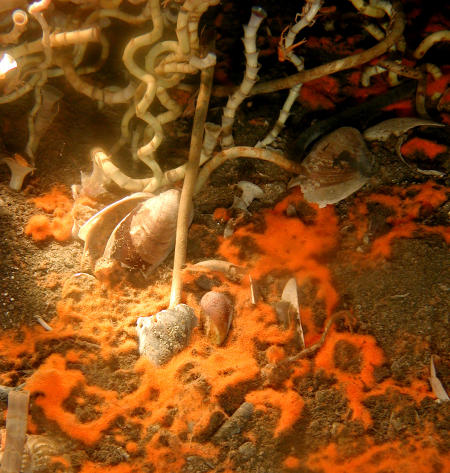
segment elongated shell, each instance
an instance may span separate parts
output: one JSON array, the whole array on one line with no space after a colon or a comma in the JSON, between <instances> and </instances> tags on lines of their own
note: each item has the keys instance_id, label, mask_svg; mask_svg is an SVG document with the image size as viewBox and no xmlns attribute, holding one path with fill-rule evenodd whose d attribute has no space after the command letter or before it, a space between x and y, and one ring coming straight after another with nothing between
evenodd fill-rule
<instances>
[{"instance_id":1,"label":"elongated shell","mask_svg":"<svg viewBox=\"0 0 450 473\"><path fill-rule=\"evenodd\" d=\"M377 124L369 128L364 131L364 138L369 141L387 141L391 135L398 137L404 134L413 128L421 126L433 126L442 127L446 125L422 118L406 117L402 117L400 118L395 118L386 120Z\"/></svg>"},{"instance_id":2,"label":"elongated shell","mask_svg":"<svg viewBox=\"0 0 450 473\"><path fill-rule=\"evenodd\" d=\"M174 248L180 195L180 191L171 189L149 199L142 203L134 210L124 217L113 231L105 248L104 256L109 259L114 259L131 266L137 266L143 262L153 269L163 262Z\"/></svg>"},{"instance_id":3,"label":"elongated shell","mask_svg":"<svg viewBox=\"0 0 450 473\"><path fill-rule=\"evenodd\" d=\"M304 170L304 174L290 181L289 188L299 184L307 201L318 203L320 207L338 202L355 192L363 186L373 172L374 159L367 147L361 134L357 129L349 127L343 127L338 129L321 139L314 147L302 163Z\"/></svg>"}]
</instances>

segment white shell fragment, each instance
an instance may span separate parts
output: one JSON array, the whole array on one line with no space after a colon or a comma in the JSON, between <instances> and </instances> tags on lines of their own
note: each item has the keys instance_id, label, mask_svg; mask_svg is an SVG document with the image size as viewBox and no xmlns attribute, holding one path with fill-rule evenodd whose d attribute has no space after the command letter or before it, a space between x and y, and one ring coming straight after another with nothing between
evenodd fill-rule
<instances>
[{"instance_id":1,"label":"white shell fragment","mask_svg":"<svg viewBox=\"0 0 450 473\"><path fill-rule=\"evenodd\" d=\"M187 346L192 330L197 324L197 320L192 308L184 304L179 304L173 309L169 309L159 312L153 316L137 318L137 331L139 339L139 352L157 366L160 366L166 363L177 353Z\"/></svg>"},{"instance_id":2,"label":"white shell fragment","mask_svg":"<svg viewBox=\"0 0 450 473\"><path fill-rule=\"evenodd\" d=\"M386 120L365 130L363 134L364 138L368 141L387 141L391 135L398 137L404 134L411 129L420 126L438 126L440 127L445 126L444 124L421 118L407 117L395 118Z\"/></svg>"},{"instance_id":3,"label":"white shell fragment","mask_svg":"<svg viewBox=\"0 0 450 473\"><path fill-rule=\"evenodd\" d=\"M437 376L433 358L431 355L430 360L430 377L429 379L432 390L435 395L440 402L446 402L450 400L450 399L441 382Z\"/></svg>"},{"instance_id":4,"label":"white shell fragment","mask_svg":"<svg viewBox=\"0 0 450 473\"><path fill-rule=\"evenodd\" d=\"M307 201L317 203L320 207L324 207L328 204L334 204L344 199L361 188L368 180L373 171L374 158L368 149L361 134L357 129L349 127L343 127L338 129L321 139L313 148L302 163L304 170L302 174L289 182L288 189L299 184Z\"/></svg>"},{"instance_id":5,"label":"white shell fragment","mask_svg":"<svg viewBox=\"0 0 450 473\"><path fill-rule=\"evenodd\" d=\"M246 270L243 267L235 265L230 262L223 260L211 259L213 260L205 260L194 264L188 267L189 271L194 272L219 272L225 274L229 279L234 280L238 280Z\"/></svg>"},{"instance_id":6,"label":"white shell fragment","mask_svg":"<svg viewBox=\"0 0 450 473\"><path fill-rule=\"evenodd\" d=\"M296 325L297 332L300 340L301 346L303 349L305 346L304 335L302 326L298 296L297 284L295 278L290 278L286 284L282 292L281 301L277 304L275 308L280 322L286 330L293 321Z\"/></svg>"},{"instance_id":7,"label":"white shell fragment","mask_svg":"<svg viewBox=\"0 0 450 473\"><path fill-rule=\"evenodd\" d=\"M233 307L229 298L225 295L219 292L213 291L208 291L202 298L200 302L203 323L206 335L211 341L213 343L218 346L222 345L228 334L231 325L233 314Z\"/></svg>"},{"instance_id":8,"label":"white shell fragment","mask_svg":"<svg viewBox=\"0 0 450 473\"><path fill-rule=\"evenodd\" d=\"M29 166L25 159L18 155L13 156L15 157L7 157L0 160L0 163L6 164L9 168L11 172L11 176L9 186L13 190L20 191L23 185L26 176L34 171L33 167Z\"/></svg>"},{"instance_id":9,"label":"white shell fragment","mask_svg":"<svg viewBox=\"0 0 450 473\"><path fill-rule=\"evenodd\" d=\"M241 197L235 196L232 208L234 208L247 212L250 205L254 199L261 199L264 195L264 191L257 185L247 181L238 181L237 186L242 192Z\"/></svg>"}]
</instances>

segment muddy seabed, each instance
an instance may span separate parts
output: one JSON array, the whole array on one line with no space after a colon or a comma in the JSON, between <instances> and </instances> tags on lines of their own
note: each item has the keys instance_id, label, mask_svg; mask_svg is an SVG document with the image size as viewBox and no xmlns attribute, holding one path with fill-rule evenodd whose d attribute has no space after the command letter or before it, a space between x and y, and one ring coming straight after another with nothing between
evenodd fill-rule
<instances>
[{"instance_id":1,"label":"muddy seabed","mask_svg":"<svg viewBox=\"0 0 450 473\"><path fill-rule=\"evenodd\" d=\"M110 146L114 140L112 130L118 130L123 109L101 109L60 83L65 94L57 119L39 146L35 172L19 194L9 189L7 167L0 167L0 385L21 386L31 392L28 433L43 435L56 449L43 460L44 471L129 473L134 472L363 472L442 473L450 470L450 402L438 402L429 384L431 355L443 387L450 388L449 313L450 272L448 246L448 181L416 174L397 158L389 144L373 147L380 169L364 188L340 203L321 209L304 201L298 188L285 190L291 175L268 163L245 159L230 161L217 170L195 201L195 216L189 232L188 264L212 258L226 259L247 269L258 289L257 305L251 304L248 274L237 280L217 272L185 273L184 301L199 313L199 299L211 289L226 293L234 303L234 319L224 346L218 348L207 341L200 325L194 330L189 346L160 369L138 356L136 318L151 315L169 306L172 255L147 280L138 272L122 271L96 280L89 264L81 265L82 242L69 238L35 240L24 232L31 215L44 215L64 228L71 225L70 185L80 182L80 171L90 171L89 150L95 146ZM342 310L345 315L332 326L322 347L310 356L286 364L285 360L299 351L295 327L281 328L274 308L288 279L293 276L297 281L306 347L318 342L331 315ZM237 144L254 144L269 128L260 117L274 117L283 97L279 94L271 101L258 97L240 110L234 131ZM215 211L231 207L237 181L245 179L263 187L266 197L254 202L229 239L223 239L226 212ZM26 142L26 114L32 105L30 96L3 108L2 127L6 148L21 150ZM171 124L161 151L170 167L187 158L191 118ZM5 426L7 404L0 399L0 426ZM48 332L35 320L38 315L53 328ZM439 164L448 170L448 147ZM44 195L45 209L37 200Z\"/></svg>"}]
</instances>

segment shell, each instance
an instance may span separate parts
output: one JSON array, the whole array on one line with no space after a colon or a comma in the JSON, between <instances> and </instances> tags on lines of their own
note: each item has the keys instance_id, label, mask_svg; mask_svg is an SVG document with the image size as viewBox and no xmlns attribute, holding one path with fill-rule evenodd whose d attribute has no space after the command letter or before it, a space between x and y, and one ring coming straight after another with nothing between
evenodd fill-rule
<instances>
[{"instance_id":1,"label":"shell","mask_svg":"<svg viewBox=\"0 0 450 473\"><path fill-rule=\"evenodd\" d=\"M163 262L174 248L180 195L180 191L171 189L145 201L122 219L111 234L105 248L104 257L116 260L130 266L137 266L143 263L149 266L150 270L154 269Z\"/></svg>"},{"instance_id":2,"label":"shell","mask_svg":"<svg viewBox=\"0 0 450 473\"><path fill-rule=\"evenodd\" d=\"M43 473L49 471L52 464L52 457L61 453L55 443L45 436L41 435L26 435L25 443L22 458L22 464L20 469L20 473ZM3 460L3 452L0 452L0 462ZM4 434L5 429L2 429L2 434Z\"/></svg>"},{"instance_id":3,"label":"shell","mask_svg":"<svg viewBox=\"0 0 450 473\"><path fill-rule=\"evenodd\" d=\"M85 242L84 252L88 251L94 259L102 255L111 232L116 227L118 222L134 208L136 204L152 197L152 194L146 193L136 193L117 201L109 205L91 217L79 230L77 236Z\"/></svg>"},{"instance_id":4,"label":"shell","mask_svg":"<svg viewBox=\"0 0 450 473\"><path fill-rule=\"evenodd\" d=\"M300 185L307 201L318 203L320 208L328 204L333 204L342 200L358 190L365 184L372 173L374 168L374 159L367 147L361 134L357 129L349 127L343 127L338 129L321 139L313 148L302 163L304 173L290 182L289 187Z\"/></svg>"},{"instance_id":5,"label":"shell","mask_svg":"<svg viewBox=\"0 0 450 473\"><path fill-rule=\"evenodd\" d=\"M229 298L225 295L221 293L213 291L209 291L203 296L200 302L203 323L206 335L215 345L219 346L223 344L228 334L231 324L233 316L233 307Z\"/></svg>"},{"instance_id":6,"label":"shell","mask_svg":"<svg viewBox=\"0 0 450 473\"><path fill-rule=\"evenodd\" d=\"M375 125L369 128L364 131L364 138L369 141L387 141L391 135L398 137L404 134L412 128L420 126L437 126L441 127L446 125L429 120L420 118L406 117L401 118L395 118L386 120Z\"/></svg>"},{"instance_id":7,"label":"shell","mask_svg":"<svg viewBox=\"0 0 450 473\"><path fill-rule=\"evenodd\" d=\"M137 321L137 331L139 339L139 350L140 354L146 357L158 367L168 362L172 357L186 346L189 340L192 330L198 323L192 308L184 304L179 304L173 309L164 310L153 316L147 317L140 317Z\"/></svg>"}]
</instances>

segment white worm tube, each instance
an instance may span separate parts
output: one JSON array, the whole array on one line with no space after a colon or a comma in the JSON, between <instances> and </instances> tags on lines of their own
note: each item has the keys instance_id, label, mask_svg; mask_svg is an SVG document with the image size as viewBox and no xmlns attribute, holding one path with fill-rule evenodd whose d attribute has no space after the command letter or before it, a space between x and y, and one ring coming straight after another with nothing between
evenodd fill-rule
<instances>
[{"instance_id":1,"label":"white worm tube","mask_svg":"<svg viewBox=\"0 0 450 473\"><path fill-rule=\"evenodd\" d=\"M364 30L365 30L373 37L378 41L384 40L385 36L385 35L384 31L377 26L371 23L370 23L363 26Z\"/></svg>"},{"instance_id":2,"label":"white worm tube","mask_svg":"<svg viewBox=\"0 0 450 473\"><path fill-rule=\"evenodd\" d=\"M75 31L60 33L52 33L49 37L50 47L61 47L73 44L88 42L95 42L99 41L99 30L97 26ZM17 60L19 58L23 56L40 52L43 50L42 40L40 39L29 43L25 43L7 50L7 53Z\"/></svg>"},{"instance_id":3,"label":"white worm tube","mask_svg":"<svg viewBox=\"0 0 450 473\"><path fill-rule=\"evenodd\" d=\"M18 89L17 89L11 93L6 95L0 96L0 104L12 102L23 96L33 89L39 81L41 74L37 73L32 76L28 82Z\"/></svg>"},{"instance_id":4,"label":"white worm tube","mask_svg":"<svg viewBox=\"0 0 450 473\"><path fill-rule=\"evenodd\" d=\"M362 0L350 0L350 1L357 10L361 13L367 16L377 18L382 18L385 14L385 12L380 8L375 7L377 6L368 5Z\"/></svg>"},{"instance_id":5,"label":"white worm tube","mask_svg":"<svg viewBox=\"0 0 450 473\"><path fill-rule=\"evenodd\" d=\"M176 101L171 98L166 89L162 87L157 87L156 95L161 104L168 110L160 114L156 117L159 122L163 124L176 120L180 116L182 112L182 108Z\"/></svg>"},{"instance_id":6,"label":"white worm tube","mask_svg":"<svg viewBox=\"0 0 450 473\"><path fill-rule=\"evenodd\" d=\"M161 38L163 30L163 23L160 8L159 0L150 0L149 4L153 25L152 31L132 39L128 43L125 48L122 58L125 65L131 74L144 82L148 83L150 80L148 72L140 68L134 61L134 56L137 50L145 46L149 46L157 41Z\"/></svg>"},{"instance_id":7,"label":"white worm tube","mask_svg":"<svg viewBox=\"0 0 450 473\"><path fill-rule=\"evenodd\" d=\"M312 24L323 3L323 0L309 0L303 9L300 20L292 26L289 29L282 47L286 53L286 58L296 67L299 72L304 69L304 63L303 58L299 57L291 50L295 38L300 31L306 27ZM299 94L302 84L300 83L290 89L288 96L283 105L276 123L272 129L265 138L257 143L255 147L267 146L273 142L282 130L289 115L291 108Z\"/></svg>"},{"instance_id":8,"label":"white worm tube","mask_svg":"<svg viewBox=\"0 0 450 473\"><path fill-rule=\"evenodd\" d=\"M106 177L115 183L121 188L130 192L139 192L154 181L154 178L140 179L133 179L126 175L116 166L111 162L111 158L101 149L97 148L92 151L91 155L95 165L97 165Z\"/></svg>"},{"instance_id":9,"label":"white worm tube","mask_svg":"<svg viewBox=\"0 0 450 473\"><path fill-rule=\"evenodd\" d=\"M240 157L253 158L269 161L294 174L302 174L303 167L298 163L288 160L284 155L265 148L260 148L241 146L234 146L236 147L229 148L215 154L212 159L207 162L202 168L198 176L195 191L196 193L201 189L208 179L211 173L218 167L228 160Z\"/></svg>"},{"instance_id":10,"label":"white worm tube","mask_svg":"<svg viewBox=\"0 0 450 473\"><path fill-rule=\"evenodd\" d=\"M195 10L191 12L188 19L188 23L187 27L191 54L195 54L199 51L199 46L198 25L201 17L206 10L211 6L219 4L221 0L207 0L201 2L196 6Z\"/></svg>"},{"instance_id":11,"label":"white worm tube","mask_svg":"<svg viewBox=\"0 0 450 473\"><path fill-rule=\"evenodd\" d=\"M111 92L105 88L103 89L96 87L80 78L72 65L66 60L61 59L57 61L59 65L63 70L67 80L75 90L91 98L108 104L126 103L135 95L135 86L131 83L126 87L117 91Z\"/></svg>"},{"instance_id":12,"label":"white worm tube","mask_svg":"<svg viewBox=\"0 0 450 473\"><path fill-rule=\"evenodd\" d=\"M246 67L244 78L238 89L234 94L230 96L223 112L222 121L222 132L223 134L221 143L223 147L232 147L234 142L232 134L232 129L237 108L248 95L253 86L257 80L257 73L260 67L257 61L258 55L258 51L256 47L256 34L259 27L267 14L261 7L253 7L251 16L248 25L244 26L244 36L243 40L245 49Z\"/></svg>"},{"instance_id":13,"label":"white worm tube","mask_svg":"<svg viewBox=\"0 0 450 473\"><path fill-rule=\"evenodd\" d=\"M432 46L438 42L445 41L450 41L450 30L445 30L439 31L433 33L428 36L422 41L414 52L414 57L417 59L421 59Z\"/></svg>"},{"instance_id":14,"label":"white worm tube","mask_svg":"<svg viewBox=\"0 0 450 473\"><path fill-rule=\"evenodd\" d=\"M26 12L17 8L12 14L13 27L11 31L5 34L0 34L0 44L12 44L17 43L20 36L25 30L27 26L28 21L28 17Z\"/></svg>"},{"instance_id":15,"label":"white worm tube","mask_svg":"<svg viewBox=\"0 0 450 473\"><path fill-rule=\"evenodd\" d=\"M386 68L377 65L375 66L368 66L364 68L362 73L361 76L361 85L364 87L369 87L370 85L370 78L374 76L386 72Z\"/></svg>"}]
</instances>

